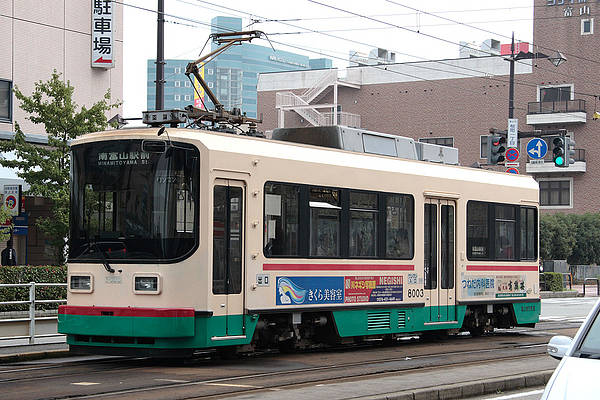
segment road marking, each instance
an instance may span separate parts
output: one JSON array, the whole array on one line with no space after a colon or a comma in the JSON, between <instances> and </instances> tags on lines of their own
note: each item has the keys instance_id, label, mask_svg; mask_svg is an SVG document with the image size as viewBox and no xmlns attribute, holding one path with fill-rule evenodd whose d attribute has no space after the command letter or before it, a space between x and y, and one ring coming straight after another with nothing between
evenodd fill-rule
<instances>
[{"instance_id":1,"label":"road marking","mask_svg":"<svg viewBox=\"0 0 600 400\"><path fill-rule=\"evenodd\" d=\"M157 379L153 379L156 381L160 381L174 383L189 383L189 381L185 380L167 379L163 379L159 378Z\"/></svg>"},{"instance_id":2,"label":"road marking","mask_svg":"<svg viewBox=\"0 0 600 400\"><path fill-rule=\"evenodd\" d=\"M264 387L258 386L249 385L239 384L234 384L214 383L208 383L205 385L214 386L232 387L243 388L254 388L259 389Z\"/></svg>"},{"instance_id":3,"label":"road marking","mask_svg":"<svg viewBox=\"0 0 600 400\"><path fill-rule=\"evenodd\" d=\"M523 397L535 395L540 394L541 394L545 391L543 389L539 389L539 390L532 391L514 394L512 395L508 395L497 397L493 397L485 398L488 400L504 400L515 399Z\"/></svg>"},{"instance_id":4,"label":"road marking","mask_svg":"<svg viewBox=\"0 0 600 400\"><path fill-rule=\"evenodd\" d=\"M70 383L73 385L79 385L84 386L97 385L101 383L91 382L77 382L75 383Z\"/></svg>"}]
</instances>

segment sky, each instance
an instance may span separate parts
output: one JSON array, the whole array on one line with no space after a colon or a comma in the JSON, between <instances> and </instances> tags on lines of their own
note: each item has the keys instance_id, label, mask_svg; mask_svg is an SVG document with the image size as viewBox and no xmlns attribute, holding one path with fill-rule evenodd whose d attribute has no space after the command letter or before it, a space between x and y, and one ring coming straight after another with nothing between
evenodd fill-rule
<instances>
[{"instance_id":1,"label":"sky","mask_svg":"<svg viewBox=\"0 0 600 400\"><path fill-rule=\"evenodd\" d=\"M242 18L244 29L256 29L266 33L275 49L294 52L314 58L332 58L334 67L341 68L348 66L348 55L351 50L367 54L371 49L379 47L395 52L397 62L458 58L460 41L480 43L491 38L509 44L513 31L516 41L531 42L533 34L533 0L369 0L256 0L252 2L235 0L165 0L165 59L197 59L210 33L210 20L218 15ZM124 96L123 100L124 118L139 117L146 107L147 60L156 58L156 12L158 0L116 0L123 4L124 16ZM252 40L253 44L269 46L269 41Z\"/></svg>"}]
</instances>

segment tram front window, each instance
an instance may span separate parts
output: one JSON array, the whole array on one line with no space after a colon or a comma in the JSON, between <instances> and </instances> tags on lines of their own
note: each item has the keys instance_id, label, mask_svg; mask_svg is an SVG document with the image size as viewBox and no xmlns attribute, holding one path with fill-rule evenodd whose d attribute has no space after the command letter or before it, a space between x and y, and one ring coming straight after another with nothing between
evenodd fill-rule
<instances>
[{"instance_id":1,"label":"tram front window","mask_svg":"<svg viewBox=\"0 0 600 400\"><path fill-rule=\"evenodd\" d=\"M69 259L78 261L107 259L171 261L184 257L196 247L198 240L197 210L198 192L199 152L192 146L175 142L161 146L139 140L99 142L79 145L72 148L71 227Z\"/></svg>"}]
</instances>

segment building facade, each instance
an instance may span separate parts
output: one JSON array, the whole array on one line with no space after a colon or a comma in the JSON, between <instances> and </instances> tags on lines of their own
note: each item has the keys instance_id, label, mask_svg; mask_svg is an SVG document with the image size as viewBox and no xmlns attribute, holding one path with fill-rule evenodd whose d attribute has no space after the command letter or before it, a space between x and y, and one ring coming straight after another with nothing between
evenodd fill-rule
<instances>
[{"instance_id":1,"label":"building facade","mask_svg":"<svg viewBox=\"0 0 600 400\"><path fill-rule=\"evenodd\" d=\"M335 106L335 113L357 114L364 129L401 135L428 142L452 146L459 149L460 163L464 166L480 166L486 163L487 136L491 127L507 131L509 79L509 63L504 56L474 57L471 53L468 58L375 66L351 67L337 75L344 76L319 87L323 73L318 71L261 74L258 86L259 111L264 114L262 130L270 130L280 126L306 126L314 123L307 117L307 106L295 109L280 101L289 92L299 97L310 91L320 91L313 109L318 110L320 104ZM552 0L534 0L534 42L529 48L531 58L518 59L515 63L515 101L514 118L518 119L520 157L517 168L520 173L532 174L540 185L540 203L542 210L549 212L560 211L582 213L599 211L600 201L596 195L600 190L600 162L596 157L596 136L600 130L600 122L593 119L600 87L599 59L595 53L600 40L597 24L600 17L600 1L561 2ZM549 132L563 130L576 141L575 163L566 168L555 167L552 158L552 135L545 137L549 153L540 161L527 152L528 134L536 131ZM559 51L568 60L557 67L548 62Z\"/></svg>"},{"instance_id":2,"label":"building facade","mask_svg":"<svg viewBox=\"0 0 600 400\"><path fill-rule=\"evenodd\" d=\"M208 86L228 111L235 107L240 108L248 117L255 118L261 117L257 113L257 90L258 74L266 72L332 68L332 63L330 59L311 59L305 56L250 43L243 43L238 46L233 46L210 62L204 65L204 78ZM191 60L165 60L165 94L164 103L166 109L175 108L182 108L192 103L194 98L194 90L192 84L185 75L185 68ZM212 19L212 33L248 30L242 28L242 18L237 18L220 16ZM148 109L155 109L155 83L156 69L155 60L148 60L147 99ZM205 106L210 109L214 107L208 96L204 95ZM216 49L218 45L211 42L211 51Z\"/></svg>"},{"instance_id":3,"label":"building facade","mask_svg":"<svg viewBox=\"0 0 600 400\"><path fill-rule=\"evenodd\" d=\"M15 123L19 124L29 142L41 144L48 143L43 125L31 123L21 109L13 93L13 88L18 87L20 91L27 95L33 91L36 82L48 80L54 70L60 73L63 80L68 81L75 88L74 99L79 106L89 106L101 99L109 88L114 102L123 100L123 21L122 6L109 0L84 0L80 1L60 0L39 1L33 0L2 0L0 4L0 72L0 139L11 139L14 135ZM50 252L44 250L45 240L35 227L33 223L37 217L47 212L46 200L27 197L24 210L28 214L29 228L18 231L22 234L15 236L14 241L19 263L42 264L50 262ZM27 184L16 177L15 171L0 168L0 192L4 184L20 184L27 188Z\"/></svg>"}]
</instances>

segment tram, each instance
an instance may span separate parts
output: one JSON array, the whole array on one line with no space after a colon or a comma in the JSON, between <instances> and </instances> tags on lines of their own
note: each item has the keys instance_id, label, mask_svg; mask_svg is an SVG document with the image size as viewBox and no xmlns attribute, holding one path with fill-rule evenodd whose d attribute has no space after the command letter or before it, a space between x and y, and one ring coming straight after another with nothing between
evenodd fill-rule
<instances>
[{"instance_id":1,"label":"tram","mask_svg":"<svg viewBox=\"0 0 600 400\"><path fill-rule=\"evenodd\" d=\"M59 307L59 332L64 333L72 350L88 353L151 356L188 356L205 349L299 348L372 339L392 339L408 335L468 331L477 336L497 328L535 325L540 313L538 270L538 185L531 177L279 140L201 130L155 127L106 131L85 135L72 142L71 228L68 261L68 304Z\"/></svg>"}]
</instances>

